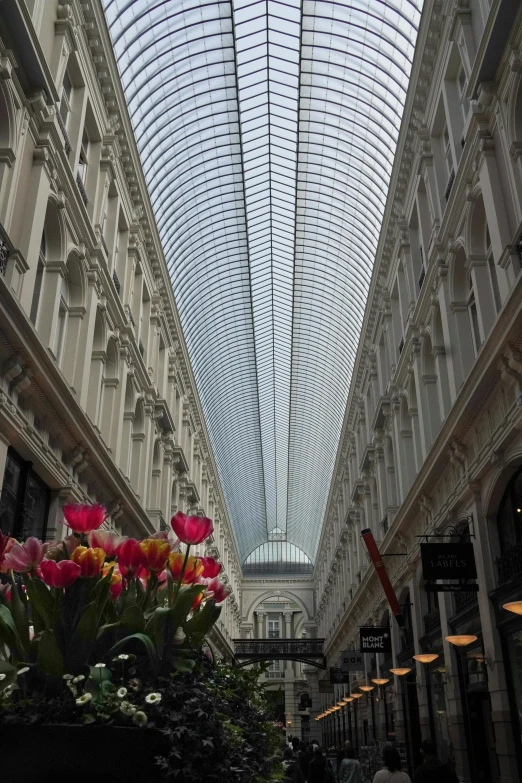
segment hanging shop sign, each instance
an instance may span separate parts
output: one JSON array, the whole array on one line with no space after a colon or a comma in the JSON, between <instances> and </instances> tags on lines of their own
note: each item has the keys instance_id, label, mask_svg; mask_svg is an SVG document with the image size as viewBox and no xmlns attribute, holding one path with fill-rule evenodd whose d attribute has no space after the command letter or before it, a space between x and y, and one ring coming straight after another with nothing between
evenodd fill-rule
<instances>
[{"instance_id":1,"label":"hanging shop sign","mask_svg":"<svg viewBox=\"0 0 522 783\"><path fill-rule=\"evenodd\" d=\"M344 673L339 667L334 667L329 669L330 675L330 683L335 684L350 684L350 673Z\"/></svg>"},{"instance_id":2,"label":"hanging shop sign","mask_svg":"<svg viewBox=\"0 0 522 783\"><path fill-rule=\"evenodd\" d=\"M443 584L425 583L425 592L432 592L479 592L479 584L459 584L455 583L451 584Z\"/></svg>"},{"instance_id":3,"label":"hanging shop sign","mask_svg":"<svg viewBox=\"0 0 522 783\"><path fill-rule=\"evenodd\" d=\"M341 654L341 669L343 673L354 672L364 672L364 659L363 654L357 651L346 651Z\"/></svg>"},{"instance_id":4,"label":"hanging shop sign","mask_svg":"<svg viewBox=\"0 0 522 783\"><path fill-rule=\"evenodd\" d=\"M423 574L424 580L451 579L473 579L477 577L473 546L471 542L463 543L424 543L420 545Z\"/></svg>"},{"instance_id":5,"label":"hanging shop sign","mask_svg":"<svg viewBox=\"0 0 522 783\"><path fill-rule=\"evenodd\" d=\"M360 649L362 653L369 652L391 653L392 649L391 644L391 631L388 625L383 627L360 627Z\"/></svg>"},{"instance_id":6,"label":"hanging shop sign","mask_svg":"<svg viewBox=\"0 0 522 783\"><path fill-rule=\"evenodd\" d=\"M377 545L371 530L369 528L361 531L361 535L366 546L369 555L372 561L391 609L400 628L404 628L404 617L402 613L396 596Z\"/></svg>"}]
</instances>

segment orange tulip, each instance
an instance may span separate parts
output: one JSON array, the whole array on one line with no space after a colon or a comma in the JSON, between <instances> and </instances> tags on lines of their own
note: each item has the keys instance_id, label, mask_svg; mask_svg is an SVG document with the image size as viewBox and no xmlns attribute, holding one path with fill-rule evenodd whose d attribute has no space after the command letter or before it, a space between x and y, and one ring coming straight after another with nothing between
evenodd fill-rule
<instances>
[{"instance_id":1,"label":"orange tulip","mask_svg":"<svg viewBox=\"0 0 522 783\"><path fill-rule=\"evenodd\" d=\"M202 601L204 596L204 592L200 592L195 598L191 607L191 611L194 611L200 605Z\"/></svg>"},{"instance_id":2,"label":"orange tulip","mask_svg":"<svg viewBox=\"0 0 522 783\"><path fill-rule=\"evenodd\" d=\"M170 551L170 547L169 543L163 540L150 538L142 541L140 545L144 558L144 567L150 571L158 573L164 570Z\"/></svg>"},{"instance_id":3,"label":"orange tulip","mask_svg":"<svg viewBox=\"0 0 522 783\"><path fill-rule=\"evenodd\" d=\"M112 568L112 572L110 584L110 592L113 599L116 599L120 594L123 588L122 577L118 569L111 564L107 564L103 567L102 576L105 577Z\"/></svg>"},{"instance_id":4,"label":"orange tulip","mask_svg":"<svg viewBox=\"0 0 522 783\"><path fill-rule=\"evenodd\" d=\"M88 548L84 546L78 546L71 555L71 560L79 565L81 569L81 573L82 577L89 578L93 577L99 574L105 561L105 553L103 549L99 548Z\"/></svg>"},{"instance_id":5,"label":"orange tulip","mask_svg":"<svg viewBox=\"0 0 522 783\"><path fill-rule=\"evenodd\" d=\"M182 582L186 584L192 584L200 577L203 572L204 568L202 560L193 556L189 556L187 560L185 571L183 575ZM169 557L169 566L172 576L175 581L178 580L181 574L185 557L182 553L172 552Z\"/></svg>"}]
</instances>

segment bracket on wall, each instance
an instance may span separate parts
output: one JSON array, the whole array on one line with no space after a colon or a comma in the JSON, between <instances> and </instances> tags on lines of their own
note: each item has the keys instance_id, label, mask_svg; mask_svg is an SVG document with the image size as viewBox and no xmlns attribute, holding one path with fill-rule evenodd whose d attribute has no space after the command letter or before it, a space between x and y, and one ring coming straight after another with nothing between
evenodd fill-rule
<instances>
[{"instance_id":1,"label":"bracket on wall","mask_svg":"<svg viewBox=\"0 0 522 783\"><path fill-rule=\"evenodd\" d=\"M474 524L473 514L461 518L454 524L448 526L442 533L440 527L435 528L435 533L427 533L415 536L416 538L425 539L427 543L429 543L428 539L433 538L459 537L463 536L465 534L470 536L468 537L475 539Z\"/></svg>"}]
</instances>

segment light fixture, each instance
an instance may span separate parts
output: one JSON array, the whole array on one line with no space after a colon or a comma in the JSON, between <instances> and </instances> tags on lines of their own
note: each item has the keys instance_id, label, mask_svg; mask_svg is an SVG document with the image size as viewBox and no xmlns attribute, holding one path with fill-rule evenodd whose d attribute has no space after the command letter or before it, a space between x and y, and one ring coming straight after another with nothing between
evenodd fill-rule
<instances>
[{"instance_id":1,"label":"light fixture","mask_svg":"<svg viewBox=\"0 0 522 783\"><path fill-rule=\"evenodd\" d=\"M362 698L363 694L361 693L353 693L352 692L351 697L356 699L361 698Z\"/></svg>"},{"instance_id":2,"label":"light fixture","mask_svg":"<svg viewBox=\"0 0 522 783\"><path fill-rule=\"evenodd\" d=\"M344 697L344 701L345 703L349 703L355 700L354 699L351 695L350 697Z\"/></svg>"},{"instance_id":3,"label":"light fixture","mask_svg":"<svg viewBox=\"0 0 522 783\"><path fill-rule=\"evenodd\" d=\"M445 640L451 644L458 647L464 647L476 641L478 637L476 635L468 634L470 635L463 634L459 635L453 635L445 637Z\"/></svg>"},{"instance_id":4,"label":"light fixture","mask_svg":"<svg viewBox=\"0 0 522 783\"><path fill-rule=\"evenodd\" d=\"M369 692L373 690L374 688L374 686L365 685L361 685L360 687L359 685L359 689L364 692Z\"/></svg>"},{"instance_id":5,"label":"light fixture","mask_svg":"<svg viewBox=\"0 0 522 783\"><path fill-rule=\"evenodd\" d=\"M372 682L379 686L381 686L387 684L389 681L389 679L385 678L375 678L371 680L373 681Z\"/></svg>"},{"instance_id":6,"label":"light fixture","mask_svg":"<svg viewBox=\"0 0 522 783\"><path fill-rule=\"evenodd\" d=\"M414 659L422 663L427 664L431 663L439 657L439 655L434 653L425 653L423 654L413 655Z\"/></svg>"},{"instance_id":7,"label":"light fixture","mask_svg":"<svg viewBox=\"0 0 522 783\"><path fill-rule=\"evenodd\" d=\"M344 705L344 702L342 701L341 701L336 704L341 707L345 706Z\"/></svg>"},{"instance_id":8,"label":"light fixture","mask_svg":"<svg viewBox=\"0 0 522 783\"><path fill-rule=\"evenodd\" d=\"M522 615L522 599L517 601L509 602L503 605L503 609L509 611L518 615Z\"/></svg>"},{"instance_id":9,"label":"light fixture","mask_svg":"<svg viewBox=\"0 0 522 783\"><path fill-rule=\"evenodd\" d=\"M391 667L390 672L398 676L403 676L411 672L411 668L403 667L405 668L392 668Z\"/></svg>"}]
</instances>

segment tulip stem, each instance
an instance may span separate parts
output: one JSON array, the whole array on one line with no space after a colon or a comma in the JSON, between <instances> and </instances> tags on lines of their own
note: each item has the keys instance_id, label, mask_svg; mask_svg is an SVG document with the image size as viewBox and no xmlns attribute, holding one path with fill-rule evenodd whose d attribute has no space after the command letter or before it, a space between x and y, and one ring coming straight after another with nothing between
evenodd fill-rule
<instances>
[{"instance_id":1,"label":"tulip stem","mask_svg":"<svg viewBox=\"0 0 522 783\"><path fill-rule=\"evenodd\" d=\"M176 596L178 595L186 568L188 560L190 548L190 544L187 544L187 548L182 568L176 587Z\"/></svg>"}]
</instances>

